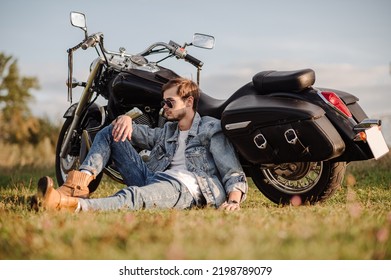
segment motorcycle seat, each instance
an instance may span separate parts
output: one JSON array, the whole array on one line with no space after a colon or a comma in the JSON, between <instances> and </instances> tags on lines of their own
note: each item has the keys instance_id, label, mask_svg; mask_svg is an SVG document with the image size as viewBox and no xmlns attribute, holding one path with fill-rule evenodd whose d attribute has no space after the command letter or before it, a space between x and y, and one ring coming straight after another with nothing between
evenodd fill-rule
<instances>
[{"instance_id":1,"label":"motorcycle seat","mask_svg":"<svg viewBox=\"0 0 391 280\"><path fill-rule=\"evenodd\" d=\"M209 116L214 117L219 119L221 118L221 114L223 110L225 107L224 105L226 100L220 100L210 96L203 92L201 92L200 100L199 100L197 112L202 116Z\"/></svg>"},{"instance_id":2,"label":"motorcycle seat","mask_svg":"<svg viewBox=\"0 0 391 280\"><path fill-rule=\"evenodd\" d=\"M198 105L198 109L197 109L201 116L205 116L205 115L214 117L221 120L221 115L224 110L232 101L237 99L243 96L250 95L256 95L257 93L251 81L239 89L226 100L222 100L214 98L203 92L201 92L200 99Z\"/></svg>"},{"instance_id":3,"label":"motorcycle seat","mask_svg":"<svg viewBox=\"0 0 391 280\"><path fill-rule=\"evenodd\" d=\"M252 79L254 86L258 92L258 94L266 94L276 92L300 92L312 86L315 82L315 74L314 70L310 69L300 69L302 70L286 71L263 71L256 74Z\"/></svg>"},{"instance_id":4,"label":"motorcycle seat","mask_svg":"<svg viewBox=\"0 0 391 280\"><path fill-rule=\"evenodd\" d=\"M251 95L264 95L276 92L299 92L312 86L315 81L315 72L311 69L301 69L303 70L287 71L266 71L260 72L253 76L252 82L246 84L238 90L226 100L220 100L210 96L203 92L201 94L198 106L198 111L201 116L208 115L220 119L223 111L232 101L244 96Z\"/></svg>"}]
</instances>

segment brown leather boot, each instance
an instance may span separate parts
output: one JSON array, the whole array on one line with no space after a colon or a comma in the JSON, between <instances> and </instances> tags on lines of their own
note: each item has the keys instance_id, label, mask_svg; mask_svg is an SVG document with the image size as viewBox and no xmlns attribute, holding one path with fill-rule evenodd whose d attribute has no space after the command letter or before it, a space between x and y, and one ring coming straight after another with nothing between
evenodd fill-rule
<instances>
[{"instance_id":1,"label":"brown leather boot","mask_svg":"<svg viewBox=\"0 0 391 280\"><path fill-rule=\"evenodd\" d=\"M88 198L89 196L89 190L88 186L90 182L94 179L95 179L95 176L82 172L75 170L73 170L68 173L68 175L63 185L56 190L67 196L75 197Z\"/></svg>"},{"instance_id":2,"label":"brown leather boot","mask_svg":"<svg viewBox=\"0 0 391 280\"><path fill-rule=\"evenodd\" d=\"M39 179L38 184L38 192L37 196L39 200L42 200L42 205L45 210L65 210L73 212L77 211L79 201L77 197L66 196L58 190L54 189L53 184L53 180L49 177L46 176Z\"/></svg>"}]
</instances>

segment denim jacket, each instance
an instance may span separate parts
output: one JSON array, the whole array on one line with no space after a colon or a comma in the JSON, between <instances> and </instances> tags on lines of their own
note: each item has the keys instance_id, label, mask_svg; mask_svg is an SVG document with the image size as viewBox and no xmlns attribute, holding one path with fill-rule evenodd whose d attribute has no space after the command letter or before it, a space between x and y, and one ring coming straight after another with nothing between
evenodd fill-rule
<instances>
[{"instance_id":1,"label":"denim jacket","mask_svg":"<svg viewBox=\"0 0 391 280\"><path fill-rule=\"evenodd\" d=\"M231 143L225 136L222 131L220 121L214 118L206 116L202 117L196 113L186 141L185 158L187 169L195 175L202 193L206 200L207 205L213 205L218 208L226 199L229 192L237 190L243 192L242 201L245 199L248 189L247 180L235 151ZM140 148L151 150L149 159L146 163L150 170L156 172L166 170L169 166L176 150L179 133L178 122L167 122L163 128L151 128L145 125L133 124L132 142Z\"/></svg>"}]
</instances>

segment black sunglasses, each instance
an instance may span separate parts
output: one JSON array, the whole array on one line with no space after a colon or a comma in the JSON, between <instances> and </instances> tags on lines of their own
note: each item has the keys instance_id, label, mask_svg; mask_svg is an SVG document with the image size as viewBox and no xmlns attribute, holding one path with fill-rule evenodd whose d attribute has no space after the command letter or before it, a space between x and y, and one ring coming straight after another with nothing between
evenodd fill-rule
<instances>
[{"instance_id":1,"label":"black sunglasses","mask_svg":"<svg viewBox=\"0 0 391 280\"><path fill-rule=\"evenodd\" d=\"M161 106L164 107L164 105L167 105L168 108L173 108L174 104L172 104L176 101L168 99L163 99L161 102Z\"/></svg>"}]
</instances>

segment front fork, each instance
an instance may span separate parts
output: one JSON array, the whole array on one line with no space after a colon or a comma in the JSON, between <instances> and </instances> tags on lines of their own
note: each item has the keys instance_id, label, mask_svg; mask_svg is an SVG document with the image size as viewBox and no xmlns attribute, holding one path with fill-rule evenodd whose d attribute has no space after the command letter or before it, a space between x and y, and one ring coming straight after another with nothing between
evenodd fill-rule
<instances>
[{"instance_id":1,"label":"front fork","mask_svg":"<svg viewBox=\"0 0 391 280\"><path fill-rule=\"evenodd\" d=\"M65 139L61 148L60 155L61 158L65 158L67 154L67 148L71 140L72 136L72 132L76 130L77 126L78 126L83 113L87 105L91 100L94 91L91 90L93 82L102 65L104 64L104 59L100 58L95 59L93 63L91 71L85 87L82 94L79 102L74 113L73 119Z\"/></svg>"}]
</instances>

